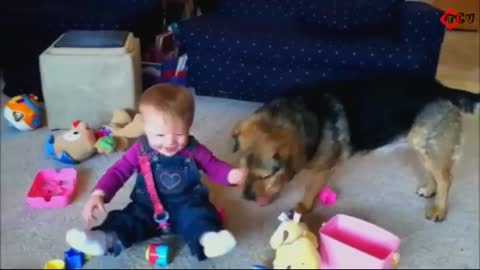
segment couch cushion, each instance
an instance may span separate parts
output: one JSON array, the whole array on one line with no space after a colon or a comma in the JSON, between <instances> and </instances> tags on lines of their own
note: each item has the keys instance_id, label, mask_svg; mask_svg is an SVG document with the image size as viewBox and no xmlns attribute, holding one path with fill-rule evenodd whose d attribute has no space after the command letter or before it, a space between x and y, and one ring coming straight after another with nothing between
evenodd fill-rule
<instances>
[{"instance_id":1,"label":"couch cushion","mask_svg":"<svg viewBox=\"0 0 480 270\"><path fill-rule=\"evenodd\" d=\"M399 12L405 3L404 0L324 0L320 1L312 0L298 0L298 10L295 16L298 21L306 25L322 28L324 30L335 32L342 32L346 33L355 32L374 32L388 28L394 23L398 21Z\"/></svg>"},{"instance_id":2,"label":"couch cushion","mask_svg":"<svg viewBox=\"0 0 480 270\"><path fill-rule=\"evenodd\" d=\"M424 56L424 51L420 48L414 51L411 46L400 41L396 34L367 35L339 34L315 32L299 29L288 21L281 21L239 20L220 16L216 17L204 17L182 23L181 27L181 42L191 56L199 55L212 52L217 55L234 58L243 63L257 63L261 65L279 65L306 68L318 68L324 66L357 68L396 69L400 66L409 66L413 69L417 66L421 66Z\"/></svg>"}]
</instances>

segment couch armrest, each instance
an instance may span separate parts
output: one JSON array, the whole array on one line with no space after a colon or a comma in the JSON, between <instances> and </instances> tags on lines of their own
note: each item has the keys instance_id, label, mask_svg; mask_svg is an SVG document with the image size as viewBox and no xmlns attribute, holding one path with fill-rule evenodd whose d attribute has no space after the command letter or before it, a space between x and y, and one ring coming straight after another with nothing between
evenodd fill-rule
<instances>
[{"instance_id":1,"label":"couch armrest","mask_svg":"<svg viewBox=\"0 0 480 270\"><path fill-rule=\"evenodd\" d=\"M434 48L442 44L445 32L445 26L439 21L444 12L427 3L412 1L406 1L404 7L400 13L399 24L402 42L415 44L415 46L420 45L426 45L430 47L434 46Z\"/></svg>"}]
</instances>

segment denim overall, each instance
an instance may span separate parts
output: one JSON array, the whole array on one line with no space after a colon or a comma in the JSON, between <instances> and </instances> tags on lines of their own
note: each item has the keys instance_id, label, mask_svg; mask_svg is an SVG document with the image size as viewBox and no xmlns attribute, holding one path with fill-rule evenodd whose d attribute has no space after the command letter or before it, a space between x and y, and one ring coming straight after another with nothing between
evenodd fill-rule
<instances>
[{"instance_id":1,"label":"denim overall","mask_svg":"<svg viewBox=\"0 0 480 270\"><path fill-rule=\"evenodd\" d=\"M214 205L210 203L207 189L200 183L201 175L197 166L191 155L183 155L177 154L171 157L165 156L150 148L144 136L140 140L143 155L148 155L157 193L164 208L169 214L169 221L172 233L179 234L188 245L193 255L202 260L206 259L203 249L198 240L203 233L211 231L218 231L222 229L220 217ZM144 178L139 170L134 188L130 196L132 202L122 210L115 210L110 212L104 222L99 226L95 228L104 231L115 232L121 245L114 247L113 253L118 254L122 248L126 248L137 242L163 234L154 218L152 202L147 191ZM191 154L197 143L191 135L186 151Z\"/></svg>"}]
</instances>

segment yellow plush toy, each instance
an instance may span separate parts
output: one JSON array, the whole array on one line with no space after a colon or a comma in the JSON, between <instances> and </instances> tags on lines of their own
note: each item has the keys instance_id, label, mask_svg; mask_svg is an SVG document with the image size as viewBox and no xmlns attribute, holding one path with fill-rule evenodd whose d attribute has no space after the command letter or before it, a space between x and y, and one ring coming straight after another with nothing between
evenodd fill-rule
<instances>
[{"instance_id":1,"label":"yellow plush toy","mask_svg":"<svg viewBox=\"0 0 480 270\"><path fill-rule=\"evenodd\" d=\"M270 246L276 251L275 258L273 262L273 269L320 269L320 256L317 249L318 243L316 236L310 231L304 223L300 222L300 214L295 214L294 218L291 220L285 217L280 216L281 223L270 239Z\"/></svg>"}]
</instances>

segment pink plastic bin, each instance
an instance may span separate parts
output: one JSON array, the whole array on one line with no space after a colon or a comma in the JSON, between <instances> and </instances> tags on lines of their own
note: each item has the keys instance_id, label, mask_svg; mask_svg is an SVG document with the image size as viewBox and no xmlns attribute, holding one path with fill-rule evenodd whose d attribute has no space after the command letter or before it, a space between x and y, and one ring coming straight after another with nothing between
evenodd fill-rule
<instances>
[{"instance_id":1,"label":"pink plastic bin","mask_svg":"<svg viewBox=\"0 0 480 270\"><path fill-rule=\"evenodd\" d=\"M322 261L321 266L322 269L391 269L393 266L393 257L399 247L400 239L395 235L377 226L362 220L346 215L337 215L332 218L320 228L320 253Z\"/></svg>"},{"instance_id":2,"label":"pink plastic bin","mask_svg":"<svg viewBox=\"0 0 480 270\"><path fill-rule=\"evenodd\" d=\"M31 187L26 197L26 201L29 206L35 208L54 208L63 207L69 204L75 191L77 178L77 173L75 169L71 168L66 168L62 169L58 172L54 169L48 168L39 171L34 179Z\"/></svg>"}]
</instances>

